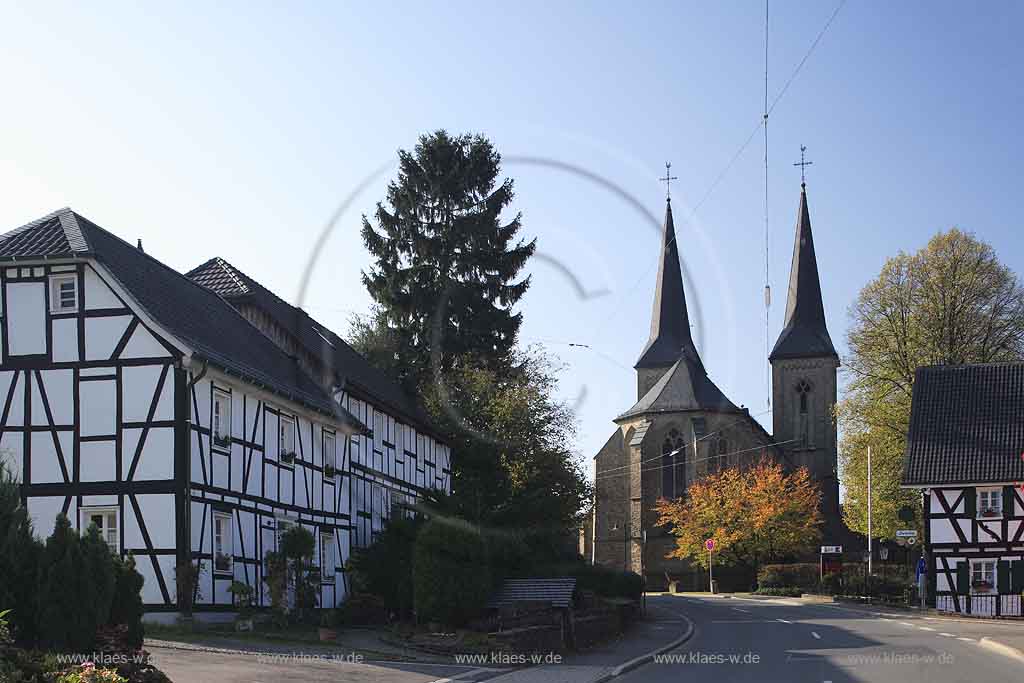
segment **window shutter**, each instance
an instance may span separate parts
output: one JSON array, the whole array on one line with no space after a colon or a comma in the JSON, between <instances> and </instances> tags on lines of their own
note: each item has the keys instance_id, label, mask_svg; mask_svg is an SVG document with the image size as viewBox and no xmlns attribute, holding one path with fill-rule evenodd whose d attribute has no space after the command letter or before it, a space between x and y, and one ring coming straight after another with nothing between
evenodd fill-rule
<instances>
[{"instance_id":1,"label":"window shutter","mask_svg":"<svg viewBox=\"0 0 1024 683\"><path fill-rule=\"evenodd\" d=\"M1010 562L1007 560L999 560L997 564L997 574L996 581L999 594L1004 595L1010 593Z\"/></svg>"},{"instance_id":2,"label":"window shutter","mask_svg":"<svg viewBox=\"0 0 1024 683\"><path fill-rule=\"evenodd\" d=\"M1015 560L1011 562L1011 593L1016 594L1024 593L1024 560Z\"/></svg>"},{"instance_id":3,"label":"window shutter","mask_svg":"<svg viewBox=\"0 0 1024 683\"><path fill-rule=\"evenodd\" d=\"M973 518L977 517L976 508L976 489L972 487L965 489L964 493L965 513L968 517Z\"/></svg>"},{"instance_id":4,"label":"window shutter","mask_svg":"<svg viewBox=\"0 0 1024 683\"><path fill-rule=\"evenodd\" d=\"M1002 495L1003 509L1003 513L1004 517L1011 517L1014 513L1014 486L1004 486Z\"/></svg>"},{"instance_id":5,"label":"window shutter","mask_svg":"<svg viewBox=\"0 0 1024 683\"><path fill-rule=\"evenodd\" d=\"M965 595L969 593L970 581L970 567L968 561L961 561L957 563L956 576L956 594Z\"/></svg>"}]
</instances>

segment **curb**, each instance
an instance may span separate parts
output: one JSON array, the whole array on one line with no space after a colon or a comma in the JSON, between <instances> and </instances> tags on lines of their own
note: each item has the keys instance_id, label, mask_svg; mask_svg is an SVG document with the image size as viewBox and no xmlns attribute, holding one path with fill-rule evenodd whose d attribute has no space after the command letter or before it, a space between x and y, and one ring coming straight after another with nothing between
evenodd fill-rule
<instances>
[{"instance_id":1,"label":"curb","mask_svg":"<svg viewBox=\"0 0 1024 683\"><path fill-rule=\"evenodd\" d=\"M680 613L678 615L687 622L687 630L675 640L659 648L634 658L607 671L593 681L591 683L603 683L639 667L652 661L655 656L665 653L681 645L691 638L695 630L694 622L686 616Z\"/></svg>"},{"instance_id":2,"label":"curb","mask_svg":"<svg viewBox=\"0 0 1024 683\"><path fill-rule=\"evenodd\" d=\"M1014 647L1005 644L986 636L980 639L979 646L1013 659L1018 661L1024 663L1024 652Z\"/></svg>"}]
</instances>

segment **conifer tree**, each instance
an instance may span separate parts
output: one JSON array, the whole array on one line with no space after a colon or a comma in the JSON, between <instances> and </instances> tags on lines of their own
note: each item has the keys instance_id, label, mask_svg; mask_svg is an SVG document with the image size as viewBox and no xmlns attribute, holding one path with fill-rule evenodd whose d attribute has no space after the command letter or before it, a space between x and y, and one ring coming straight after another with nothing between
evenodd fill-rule
<instances>
[{"instance_id":1,"label":"conifer tree","mask_svg":"<svg viewBox=\"0 0 1024 683\"><path fill-rule=\"evenodd\" d=\"M397 375L410 390L433 378L431 371L446 370L459 360L467 357L489 369L504 368L515 345L522 317L511 310L529 288L529 278L514 281L535 249L535 241L516 240L520 227L520 214L503 224L501 214L513 199L513 180L498 181L502 158L487 139L479 135L452 136L442 130L421 137L413 152L399 150L399 175L387 188L386 203L378 203L375 214L376 226L363 216L362 238L375 263L362 277L375 303L376 334L392 343Z\"/></svg>"},{"instance_id":2,"label":"conifer tree","mask_svg":"<svg viewBox=\"0 0 1024 683\"><path fill-rule=\"evenodd\" d=\"M95 619L90 615L93 590L90 579L83 570L84 562L78 534L71 526L66 516L62 514L57 516L54 532L47 540L43 556L40 589L40 607L39 626L42 642L53 649L83 653L91 650L95 636Z\"/></svg>"}]
</instances>

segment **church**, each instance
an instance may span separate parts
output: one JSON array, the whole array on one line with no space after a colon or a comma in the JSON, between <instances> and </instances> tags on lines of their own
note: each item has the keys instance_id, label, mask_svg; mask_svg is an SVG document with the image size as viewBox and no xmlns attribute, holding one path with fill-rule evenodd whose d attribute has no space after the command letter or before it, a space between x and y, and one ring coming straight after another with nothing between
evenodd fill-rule
<instances>
[{"instance_id":1,"label":"church","mask_svg":"<svg viewBox=\"0 0 1024 683\"><path fill-rule=\"evenodd\" d=\"M781 460L788 468L806 467L822 491L823 543L835 542L846 533L840 519L837 467L837 432L834 417L839 359L827 330L805 186L801 185L784 327L769 357L772 372L773 434L769 434L746 408L738 407L711 381L691 335L671 199L667 199L659 268L655 288L650 336L636 363L637 401L614 419L615 429L595 458L595 499L586 558L593 563L643 574L650 589L664 588L670 579L688 590L706 587L706 576L680 560L665 558L676 542L667 528L656 526L655 502L660 498L680 498L692 482L721 469L754 462L765 455ZM727 572L715 575L728 583Z\"/></svg>"}]
</instances>

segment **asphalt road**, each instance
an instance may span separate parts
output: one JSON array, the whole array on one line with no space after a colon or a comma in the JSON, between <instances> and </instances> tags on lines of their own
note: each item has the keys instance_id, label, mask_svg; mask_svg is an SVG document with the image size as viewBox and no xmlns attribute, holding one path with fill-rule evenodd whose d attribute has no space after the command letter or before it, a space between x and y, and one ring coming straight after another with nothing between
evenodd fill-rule
<instances>
[{"instance_id":1,"label":"asphalt road","mask_svg":"<svg viewBox=\"0 0 1024 683\"><path fill-rule=\"evenodd\" d=\"M872 611L821 604L807 604L787 599L771 600L660 596L648 599L683 612L696 623L696 632L686 644L651 663L615 679L616 683L753 682L801 683L805 682L950 683L956 681L975 683L1021 681L1024 677L1024 664L979 646L984 636L998 638L1000 633L1022 633L1024 625L987 622L938 620L888 613L877 616Z\"/></svg>"}]
</instances>

